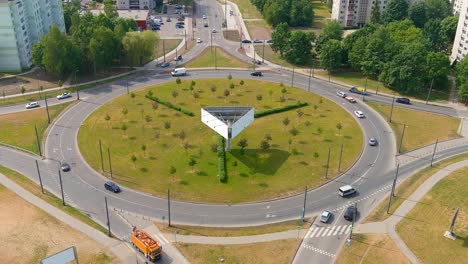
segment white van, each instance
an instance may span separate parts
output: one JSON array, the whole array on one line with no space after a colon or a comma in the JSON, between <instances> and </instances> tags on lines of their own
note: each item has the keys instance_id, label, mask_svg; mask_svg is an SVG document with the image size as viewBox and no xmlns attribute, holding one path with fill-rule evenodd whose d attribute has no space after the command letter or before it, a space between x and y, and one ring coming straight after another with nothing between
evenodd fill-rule
<instances>
[{"instance_id":1,"label":"white van","mask_svg":"<svg viewBox=\"0 0 468 264\"><path fill-rule=\"evenodd\" d=\"M174 71L171 72L172 76L182 76L186 75L186 68L175 68Z\"/></svg>"},{"instance_id":2,"label":"white van","mask_svg":"<svg viewBox=\"0 0 468 264\"><path fill-rule=\"evenodd\" d=\"M356 190L350 185L346 185L339 188L339 195L343 197L356 193Z\"/></svg>"}]
</instances>

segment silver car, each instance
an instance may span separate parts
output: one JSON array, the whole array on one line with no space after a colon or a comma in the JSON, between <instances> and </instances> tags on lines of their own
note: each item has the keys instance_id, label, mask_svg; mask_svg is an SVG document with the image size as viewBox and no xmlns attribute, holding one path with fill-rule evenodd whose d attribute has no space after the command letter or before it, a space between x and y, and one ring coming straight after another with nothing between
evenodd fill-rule
<instances>
[{"instance_id":1,"label":"silver car","mask_svg":"<svg viewBox=\"0 0 468 264\"><path fill-rule=\"evenodd\" d=\"M322 212L320 216L320 222L325 223L327 223L330 219L332 215L333 214L329 211L326 210Z\"/></svg>"}]
</instances>

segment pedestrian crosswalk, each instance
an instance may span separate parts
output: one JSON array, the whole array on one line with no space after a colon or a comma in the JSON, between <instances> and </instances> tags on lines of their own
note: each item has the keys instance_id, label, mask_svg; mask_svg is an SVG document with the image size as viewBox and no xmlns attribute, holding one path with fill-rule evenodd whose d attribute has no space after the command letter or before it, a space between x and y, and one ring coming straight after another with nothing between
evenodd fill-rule
<instances>
[{"instance_id":1,"label":"pedestrian crosswalk","mask_svg":"<svg viewBox=\"0 0 468 264\"><path fill-rule=\"evenodd\" d=\"M333 236L346 234L350 233L351 225L341 225L337 226L333 225L335 226L315 226L311 227L306 235L306 238L313 238Z\"/></svg>"}]
</instances>

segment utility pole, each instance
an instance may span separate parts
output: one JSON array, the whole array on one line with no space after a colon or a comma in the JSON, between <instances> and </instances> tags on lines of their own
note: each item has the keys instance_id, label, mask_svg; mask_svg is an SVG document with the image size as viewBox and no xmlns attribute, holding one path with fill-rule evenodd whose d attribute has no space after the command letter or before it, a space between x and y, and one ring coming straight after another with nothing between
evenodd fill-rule
<instances>
[{"instance_id":1,"label":"utility pole","mask_svg":"<svg viewBox=\"0 0 468 264\"><path fill-rule=\"evenodd\" d=\"M397 165L396 172L393 185L392 188L392 192L391 194L394 198L395 196L395 189L397 181L397 179L399 171L399 162Z\"/></svg>"},{"instance_id":2,"label":"utility pole","mask_svg":"<svg viewBox=\"0 0 468 264\"><path fill-rule=\"evenodd\" d=\"M329 59L329 63L328 78L328 82L332 81L331 80L331 58Z\"/></svg>"},{"instance_id":3,"label":"utility pole","mask_svg":"<svg viewBox=\"0 0 468 264\"><path fill-rule=\"evenodd\" d=\"M405 131L406 127L406 123L405 122L403 129L400 141L398 152L400 153L401 151L402 144Z\"/></svg>"},{"instance_id":4,"label":"utility pole","mask_svg":"<svg viewBox=\"0 0 468 264\"><path fill-rule=\"evenodd\" d=\"M254 48L254 52L253 65L253 71L255 71L256 65L256 55L255 50Z\"/></svg>"},{"instance_id":5,"label":"utility pole","mask_svg":"<svg viewBox=\"0 0 468 264\"><path fill-rule=\"evenodd\" d=\"M213 35L214 34L210 33L210 48L212 51L213 47Z\"/></svg>"},{"instance_id":6,"label":"utility pole","mask_svg":"<svg viewBox=\"0 0 468 264\"><path fill-rule=\"evenodd\" d=\"M37 143L37 147L40 155L42 158L41 144L39 138L38 132L36 124L34 125L36 138Z\"/></svg>"},{"instance_id":7,"label":"utility pole","mask_svg":"<svg viewBox=\"0 0 468 264\"><path fill-rule=\"evenodd\" d=\"M262 63L264 63L264 59L265 45L265 40L263 40L262 55Z\"/></svg>"},{"instance_id":8,"label":"utility pole","mask_svg":"<svg viewBox=\"0 0 468 264\"><path fill-rule=\"evenodd\" d=\"M101 166L102 172L104 172L103 157L102 151L102 147L101 140L99 140L99 148L100 154Z\"/></svg>"},{"instance_id":9,"label":"utility pole","mask_svg":"<svg viewBox=\"0 0 468 264\"><path fill-rule=\"evenodd\" d=\"M168 209L168 226L171 227L171 219L170 204L170 190L168 189L167 193Z\"/></svg>"},{"instance_id":10,"label":"utility pole","mask_svg":"<svg viewBox=\"0 0 468 264\"><path fill-rule=\"evenodd\" d=\"M185 46L185 50L187 50L187 33L185 28L184 30L184 34Z\"/></svg>"},{"instance_id":11,"label":"utility pole","mask_svg":"<svg viewBox=\"0 0 468 264\"><path fill-rule=\"evenodd\" d=\"M163 46L163 54L164 62L166 62L165 46L165 44L164 39L162 40Z\"/></svg>"},{"instance_id":12,"label":"utility pole","mask_svg":"<svg viewBox=\"0 0 468 264\"><path fill-rule=\"evenodd\" d=\"M59 179L61 191L62 201L63 206L67 206L66 205L64 198L64 194L62 180L61 173L60 162L58 167Z\"/></svg>"},{"instance_id":13,"label":"utility pole","mask_svg":"<svg viewBox=\"0 0 468 264\"><path fill-rule=\"evenodd\" d=\"M432 78L430 88L428 92L428 93L425 104L427 105L431 94L432 88L433 86L434 78Z\"/></svg>"},{"instance_id":14,"label":"utility pole","mask_svg":"<svg viewBox=\"0 0 468 264\"><path fill-rule=\"evenodd\" d=\"M107 221L108 232L108 236L111 237L110 220L108 206L107 198L105 195L105 205L106 209Z\"/></svg>"},{"instance_id":15,"label":"utility pole","mask_svg":"<svg viewBox=\"0 0 468 264\"><path fill-rule=\"evenodd\" d=\"M394 108L395 97L392 98L392 102L389 118L389 123L393 122L392 121L393 108Z\"/></svg>"},{"instance_id":16,"label":"utility pole","mask_svg":"<svg viewBox=\"0 0 468 264\"><path fill-rule=\"evenodd\" d=\"M226 30L227 28L227 4L226 0L225 1L225 21L224 19Z\"/></svg>"},{"instance_id":17,"label":"utility pole","mask_svg":"<svg viewBox=\"0 0 468 264\"><path fill-rule=\"evenodd\" d=\"M304 201L302 211L302 222L305 222L305 214L306 208L307 192L308 188L306 184L304 195Z\"/></svg>"},{"instance_id":18,"label":"utility pole","mask_svg":"<svg viewBox=\"0 0 468 264\"><path fill-rule=\"evenodd\" d=\"M77 83L77 72L79 71L78 68L75 72L75 80L76 90L77 96L77 100L80 100L79 91L79 85Z\"/></svg>"},{"instance_id":19,"label":"utility pole","mask_svg":"<svg viewBox=\"0 0 468 264\"><path fill-rule=\"evenodd\" d=\"M431 158L431 162L430 166L432 167L433 166L433 162L435 155L438 142L438 139L437 139L435 144L433 153Z\"/></svg>"},{"instance_id":20,"label":"utility pole","mask_svg":"<svg viewBox=\"0 0 468 264\"><path fill-rule=\"evenodd\" d=\"M112 171L111 158L110 153L110 149L109 147L107 148L108 152L108 157L110 172L110 179L111 179L113 178Z\"/></svg>"},{"instance_id":21,"label":"utility pole","mask_svg":"<svg viewBox=\"0 0 468 264\"><path fill-rule=\"evenodd\" d=\"M291 87L294 87L294 79L295 67L293 63L292 79L291 80Z\"/></svg>"},{"instance_id":22,"label":"utility pole","mask_svg":"<svg viewBox=\"0 0 468 264\"><path fill-rule=\"evenodd\" d=\"M388 215L390 210L393 194L394 186L396 182L394 181L396 180L393 181L392 190L389 197L389 202L387 208L387 213Z\"/></svg>"},{"instance_id":23,"label":"utility pole","mask_svg":"<svg viewBox=\"0 0 468 264\"><path fill-rule=\"evenodd\" d=\"M309 72L308 88L308 92L310 92L310 88L311 78L312 69L310 69Z\"/></svg>"},{"instance_id":24,"label":"utility pole","mask_svg":"<svg viewBox=\"0 0 468 264\"><path fill-rule=\"evenodd\" d=\"M41 176L39 168L38 162L39 161L35 160L37 171L40 184L42 194L46 193L44 191L44 190Z\"/></svg>"},{"instance_id":25,"label":"utility pole","mask_svg":"<svg viewBox=\"0 0 468 264\"><path fill-rule=\"evenodd\" d=\"M176 49L176 53L175 51L176 55L176 56L175 60L177 66L178 63L178 58L177 47Z\"/></svg>"},{"instance_id":26,"label":"utility pole","mask_svg":"<svg viewBox=\"0 0 468 264\"><path fill-rule=\"evenodd\" d=\"M330 157L331 147L329 147L328 152L327 162L326 169L325 177L327 180L328 176L329 165Z\"/></svg>"},{"instance_id":27,"label":"utility pole","mask_svg":"<svg viewBox=\"0 0 468 264\"><path fill-rule=\"evenodd\" d=\"M313 57L312 59L312 77L314 77L314 65L315 61Z\"/></svg>"},{"instance_id":28,"label":"utility pole","mask_svg":"<svg viewBox=\"0 0 468 264\"><path fill-rule=\"evenodd\" d=\"M46 109L48 120L48 124L49 124L51 123L49 111L48 107L47 96L45 92L44 96L45 94L45 101Z\"/></svg>"},{"instance_id":29,"label":"utility pole","mask_svg":"<svg viewBox=\"0 0 468 264\"><path fill-rule=\"evenodd\" d=\"M217 70L217 51L216 46L214 50L215 65L215 70Z\"/></svg>"},{"instance_id":30,"label":"utility pole","mask_svg":"<svg viewBox=\"0 0 468 264\"><path fill-rule=\"evenodd\" d=\"M351 240L352 236L353 229L354 227L355 219L357 212L357 203L355 203L354 206L354 211L352 219L352 224L350 229L349 240Z\"/></svg>"},{"instance_id":31,"label":"utility pole","mask_svg":"<svg viewBox=\"0 0 468 264\"><path fill-rule=\"evenodd\" d=\"M344 147L342 143L341 145L341 148L339 157L338 170L340 173L341 161L342 161L343 147Z\"/></svg>"}]
</instances>

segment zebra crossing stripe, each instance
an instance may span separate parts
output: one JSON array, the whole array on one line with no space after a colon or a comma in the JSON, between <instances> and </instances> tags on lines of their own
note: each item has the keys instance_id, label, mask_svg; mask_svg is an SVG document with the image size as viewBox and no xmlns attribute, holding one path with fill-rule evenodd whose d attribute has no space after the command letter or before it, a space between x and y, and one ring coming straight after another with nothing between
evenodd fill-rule
<instances>
[{"instance_id":1,"label":"zebra crossing stripe","mask_svg":"<svg viewBox=\"0 0 468 264\"><path fill-rule=\"evenodd\" d=\"M310 238L314 237L315 233L319 230L318 226L316 229L315 227L310 235Z\"/></svg>"},{"instance_id":2,"label":"zebra crossing stripe","mask_svg":"<svg viewBox=\"0 0 468 264\"><path fill-rule=\"evenodd\" d=\"M338 232L341 227L342 226L338 226L335 230L333 234L334 237Z\"/></svg>"},{"instance_id":3,"label":"zebra crossing stripe","mask_svg":"<svg viewBox=\"0 0 468 264\"><path fill-rule=\"evenodd\" d=\"M319 231L316 236L317 237L319 237L322 232L322 230L323 232L325 228L321 227L319 230Z\"/></svg>"},{"instance_id":4,"label":"zebra crossing stripe","mask_svg":"<svg viewBox=\"0 0 468 264\"><path fill-rule=\"evenodd\" d=\"M351 227L351 225L349 225L345 232L347 235L350 231Z\"/></svg>"},{"instance_id":5,"label":"zebra crossing stripe","mask_svg":"<svg viewBox=\"0 0 468 264\"><path fill-rule=\"evenodd\" d=\"M327 235L328 236L330 236L333 232L336 226L332 226L330 230Z\"/></svg>"},{"instance_id":6,"label":"zebra crossing stripe","mask_svg":"<svg viewBox=\"0 0 468 264\"><path fill-rule=\"evenodd\" d=\"M345 224L344 226L340 226L339 230L338 235L342 235L344 232L347 226Z\"/></svg>"},{"instance_id":7,"label":"zebra crossing stripe","mask_svg":"<svg viewBox=\"0 0 468 264\"><path fill-rule=\"evenodd\" d=\"M329 230L329 227L325 227L325 229L321 236L324 237L325 237Z\"/></svg>"}]
</instances>

